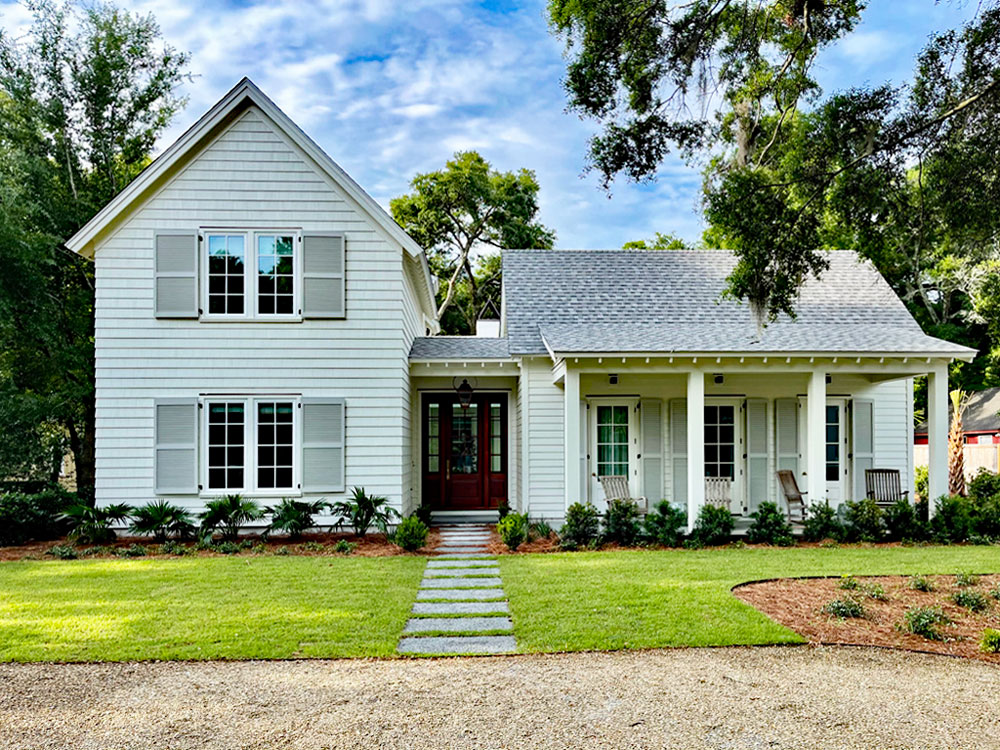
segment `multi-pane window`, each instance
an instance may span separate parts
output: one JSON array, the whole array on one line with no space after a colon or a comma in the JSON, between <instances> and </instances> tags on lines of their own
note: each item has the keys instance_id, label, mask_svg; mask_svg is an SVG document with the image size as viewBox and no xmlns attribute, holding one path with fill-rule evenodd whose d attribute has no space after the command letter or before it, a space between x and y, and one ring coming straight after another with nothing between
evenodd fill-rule
<instances>
[{"instance_id":1,"label":"multi-pane window","mask_svg":"<svg viewBox=\"0 0 1000 750\"><path fill-rule=\"evenodd\" d=\"M840 481L840 407L836 405L826 405L826 481Z\"/></svg>"},{"instance_id":2,"label":"multi-pane window","mask_svg":"<svg viewBox=\"0 0 1000 750\"><path fill-rule=\"evenodd\" d=\"M257 310L260 315L290 315L294 313L294 237L289 235L262 234L257 236Z\"/></svg>"},{"instance_id":3,"label":"multi-pane window","mask_svg":"<svg viewBox=\"0 0 1000 750\"><path fill-rule=\"evenodd\" d=\"M432 403L428 405L428 426L427 430L428 438L428 443L426 451L427 455L427 469L428 473L437 473L440 469L440 431L441 427L440 418L440 405L436 403Z\"/></svg>"},{"instance_id":4,"label":"multi-pane window","mask_svg":"<svg viewBox=\"0 0 1000 750\"><path fill-rule=\"evenodd\" d=\"M464 407L457 403L452 406L451 429L451 474L476 474L479 470L479 436L478 432L479 422L478 404L472 403Z\"/></svg>"},{"instance_id":5,"label":"multi-pane window","mask_svg":"<svg viewBox=\"0 0 1000 750\"><path fill-rule=\"evenodd\" d=\"M245 442L246 425L244 401L236 402L209 402L208 407L208 490L240 490L244 488Z\"/></svg>"},{"instance_id":6,"label":"multi-pane window","mask_svg":"<svg viewBox=\"0 0 1000 750\"><path fill-rule=\"evenodd\" d=\"M731 405L706 405L704 409L705 453L705 477L722 477L735 478L735 445L736 441L735 428L736 407Z\"/></svg>"},{"instance_id":7,"label":"multi-pane window","mask_svg":"<svg viewBox=\"0 0 1000 750\"><path fill-rule=\"evenodd\" d=\"M257 489L288 489L293 487L294 403L288 402L257 401Z\"/></svg>"},{"instance_id":8,"label":"multi-pane window","mask_svg":"<svg viewBox=\"0 0 1000 750\"><path fill-rule=\"evenodd\" d=\"M297 302L300 284L297 278L299 271L295 249L300 240L298 232L250 231L205 231L203 238L206 256L205 271L208 283L204 287L204 311L210 316L270 319L280 316L293 316L299 313Z\"/></svg>"},{"instance_id":9,"label":"multi-pane window","mask_svg":"<svg viewBox=\"0 0 1000 750\"><path fill-rule=\"evenodd\" d=\"M629 407L622 405L598 405L597 410L597 476L628 476L629 432Z\"/></svg>"},{"instance_id":10,"label":"multi-pane window","mask_svg":"<svg viewBox=\"0 0 1000 750\"><path fill-rule=\"evenodd\" d=\"M208 250L208 313L215 315L243 315L245 311L245 236L241 234L209 234L207 238Z\"/></svg>"},{"instance_id":11,"label":"multi-pane window","mask_svg":"<svg viewBox=\"0 0 1000 750\"><path fill-rule=\"evenodd\" d=\"M502 469L502 409L500 403L491 403L489 408L490 428L490 471L494 473L500 473Z\"/></svg>"}]
</instances>

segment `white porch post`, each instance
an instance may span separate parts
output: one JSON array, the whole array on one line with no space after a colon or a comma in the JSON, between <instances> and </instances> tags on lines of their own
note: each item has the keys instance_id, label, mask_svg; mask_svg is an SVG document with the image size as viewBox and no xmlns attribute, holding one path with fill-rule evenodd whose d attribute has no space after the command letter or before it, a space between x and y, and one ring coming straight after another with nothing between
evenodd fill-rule
<instances>
[{"instance_id":1,"label":"white porch post","mask_svg":"<svg viewBox=\"0 0 1000 750\"><path fill-rule=\"evenodd\" d=\"M705 499L704 460L704 414L705 392L704 373L700 371L688 372L686 413L687 421L687 478L688 524L689 531L693 527Z\"/></svg>"},{"instance_id":2,"label":"white porch post","mask_svg":"<svg viewBox=\"0 0 1000 750\"><path fill-rule=\"evenodd\" d=\"M811 372L807 388L806 421L806 469L807 499L809 504L826 501L826 373L820 370Z\"/></svg>"},{"instance_id":3,"label":"white porch post","mask_svg":"<svg viewBox=\"0 0 1000 750\"><path fill-rule=\"evenodd\" d=\"M936 364L928 374L928 402L927 409L929 461L928 468L928 477L929 511L933 516L937 499L943 495L948 494L948 369L946 363Z\"/></svg>"},{"instance_id":4,"label":"white porch post","mask_svg":"<svg viewBox=\"0 0 1000 750\"><path fill-rule=\"evenodd\" d=\"M566 509L573 503L582 501L581 473L580 468L580 430L582 429L580 417L580 389L579 372L571 369L567 366L564 381L564 422L565 432L564 437L565 505Z\"/></svg>"}]
</instances>

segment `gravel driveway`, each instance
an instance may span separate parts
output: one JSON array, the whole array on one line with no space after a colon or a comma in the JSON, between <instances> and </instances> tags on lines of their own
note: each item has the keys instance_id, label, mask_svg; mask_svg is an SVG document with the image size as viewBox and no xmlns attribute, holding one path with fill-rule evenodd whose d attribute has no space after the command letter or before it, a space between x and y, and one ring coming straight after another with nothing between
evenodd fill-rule
<instances>
[{"instance_id":1,"label":"gravel driveway","mask_svg":"<svg viewBox=\"0 0 1000 750\"><path fill-rule=\"evenodd\" d=\"M538 748L697 748L1000 748L1000 714L996 710L1000 673L995 666L944 657L854 648L785 648L705 649L403 661L336 661L74 665L0 665L0 746L15 748L157 748Z\"/></svg>"}]
</instances>

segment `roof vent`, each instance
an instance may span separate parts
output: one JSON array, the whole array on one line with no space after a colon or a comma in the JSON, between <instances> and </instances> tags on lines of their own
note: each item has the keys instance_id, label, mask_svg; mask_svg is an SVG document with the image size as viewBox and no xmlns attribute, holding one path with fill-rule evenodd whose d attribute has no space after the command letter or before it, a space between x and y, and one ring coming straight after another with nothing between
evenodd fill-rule
<instances>
[{"instance_id":1,"label":"roof vent","mask_svg":"<svg viewBox=\"0 0 1000 750\"><path fill-rule=\"evenodd\" d=\"M476 337L500 338L500 321L496 319L481 319L476 321Z\"/></svg>"}]
</instances>

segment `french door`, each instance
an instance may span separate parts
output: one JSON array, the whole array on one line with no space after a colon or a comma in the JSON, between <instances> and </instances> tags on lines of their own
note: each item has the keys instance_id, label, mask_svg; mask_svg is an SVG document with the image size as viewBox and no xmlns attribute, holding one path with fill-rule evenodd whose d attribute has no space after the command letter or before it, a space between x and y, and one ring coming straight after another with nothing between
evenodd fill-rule
<instances>
[{"instance_id":1,"label":"french door","mask_svg":"<svg viewBox=\"0 0 1000 750\"><path fill-rule=\"evenodd\" d=\"M448 510L480 510L497 508L501 502L507 500L508 443L507 424L507 394L475 394L469 404L463 406L453 394L426 394L423 399L422 444L423 503L435 509Z\"/></svg>"}]
</instances>

